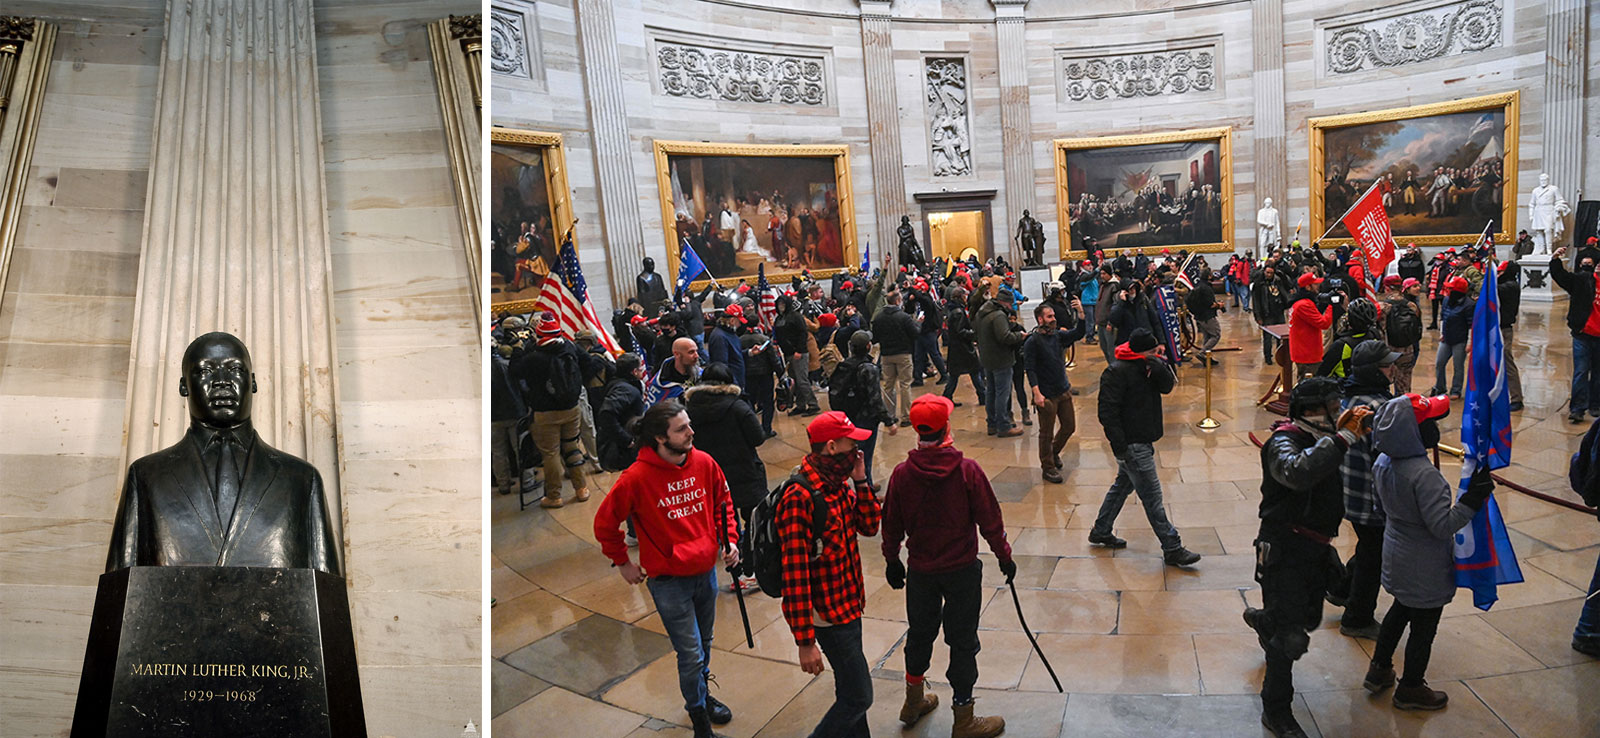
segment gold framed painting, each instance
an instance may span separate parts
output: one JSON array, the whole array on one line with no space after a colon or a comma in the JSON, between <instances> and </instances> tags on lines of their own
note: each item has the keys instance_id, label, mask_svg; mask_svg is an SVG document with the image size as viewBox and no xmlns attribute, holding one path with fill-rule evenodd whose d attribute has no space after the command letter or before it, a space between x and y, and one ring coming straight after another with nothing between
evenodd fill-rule
<instances>
[{"instance_id":1,"label":"gold framed painting","mask_svg":"<svg viewBox=\"0 0 1600 738\"><path fill-rule=\"evenodd\" d=\"M805 270L820 278L859 264L848 145L772 145L726 144L657 140L654 149L670 281L676 282L682 247L692 247L706 267L707 276L725 284L755 278L763 265L769 280L777 282ZM703 279L695 281L696 288L708 281Z\"/></svg>"},{"instance_id":2,"label":"gold framed painting","mask_svg":"<svg viewBox=\"0 0 1600 738\"><path fill-rule=\"evenodd\" d=\"M572 233L575 220L567 179L562 134L494 127L491 131L490 170L490 230L484 262L490 273L490 310L493 315L531 312L547 275L555 265L560 246Z\"/></svg>"},{"instance_id":3,"label":"gold framed painting","mask_svg":"<svg viewBox=\"0 0 1600 738\"><path fill-rule=\"evenodd\" d=\"M1063 260L1083 258L1086 240L1110 254L1136 249L1226 252L1234 249L1231 126L1160 133L1054 140L1059 254Z\"/></svg>"},{"instance_id":4,"label":"gold framed painting","mask_svg":"<svg viewBox=\"0 0 1600 738\"><path fill-rule=\"evenodd\" d=\"M1326 248L1351 243L1350 234L1338 221L1356 199L1378 182L1394 238L1401 244L1454 245L1473 242L1488 224L1500 243L1509 243L1516 221L1519 95L1516 91L1461 100L1372 112L1311 118L1308 122L1310 139L1311 235L1320 235L1335 226L1321 245Z\"/></svg>"}]
</instances>

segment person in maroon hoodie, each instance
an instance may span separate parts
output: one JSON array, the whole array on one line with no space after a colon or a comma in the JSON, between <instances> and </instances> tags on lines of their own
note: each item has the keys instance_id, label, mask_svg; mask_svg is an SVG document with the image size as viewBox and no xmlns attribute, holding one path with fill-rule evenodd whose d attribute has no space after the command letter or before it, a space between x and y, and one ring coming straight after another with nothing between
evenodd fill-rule
<instances>
[{"instance_id":1,"label":"person in maroon hoodie","mask_svg":"<svg viewBox=\"0 0 1600 738\"><path fill-rule=\"evenodd\" d=\"M924 678L942 622L951 654L946 675L953 689L953 738L990 738L1004 731L1005 721L1000 717L974 717L972 691L978 676L977 657L980 647L977 628L985 593L976 535L981 531L1009 584L1017 573L996 497L982 468L954 447L948 424L953 402L939 394L926 394L911 404L910 421L919 436L918 444L890 476L883 504L882 545L890 587L906 590L908 633L905 647L907 695L899 718L908 729L939 704L935 696L924 694ZM899 554L902 538L906 541L909 565L902 565Z\"/></svg>"},{"instance_id":2,"label":"person in maroon hoodie","mask_svg":"<svg viewBox=\"0 0 1600 738\"><path fill-rule=\"evenodd\" d=\"M595 515L594 532L602 550L629 584L646 583L677 656L680 687L696 738L713 738L711 724L724 724L732 720L731 710L707 692L717 586L716 568L720 550L722 562L729 567L738 564L738 530L728 485L719 466L709 455L693 447L694 433L684 408L676 402L664 402L649 408L637 423L638 459L621 473ZM620 525L631 516L639 542L640 563L631 561Z\"/></svg>"}]
</instances>

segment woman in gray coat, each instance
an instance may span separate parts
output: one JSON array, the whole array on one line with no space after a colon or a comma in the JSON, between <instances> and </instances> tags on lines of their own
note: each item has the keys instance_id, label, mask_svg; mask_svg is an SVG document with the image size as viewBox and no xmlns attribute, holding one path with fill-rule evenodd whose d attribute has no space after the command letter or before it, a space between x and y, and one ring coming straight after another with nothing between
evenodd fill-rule
<instances>
[{"instance_id":1,"label":"woman in gray coat","mask_svg":"<svg viewBox=\"0 0 1600 738\"><path fill-rule=\"evenodd\" d=\"M1406 625L1412 629L1405 649L1405 669L1393 696L1393 704L1400 709L1441 710L1449 700L1445 692L1429 689L1424 678L1442 609L1452 599L1456 589L1453 544L1455 533L1469 523L1494 486L1485 469L1474 475L1465 494L1452 505L1453 487L1427 457L1425 449L1438 443L1437 419L1449 413L1448 398L1406 394L1382 404L1374 419L1374 447L1380 454L1373 469L1375 487L1386 515L1381 583L1395 599L1384 619L1364 685L1374 695L1396 683L1392 659Z\"/></svg>"}]
</instances>

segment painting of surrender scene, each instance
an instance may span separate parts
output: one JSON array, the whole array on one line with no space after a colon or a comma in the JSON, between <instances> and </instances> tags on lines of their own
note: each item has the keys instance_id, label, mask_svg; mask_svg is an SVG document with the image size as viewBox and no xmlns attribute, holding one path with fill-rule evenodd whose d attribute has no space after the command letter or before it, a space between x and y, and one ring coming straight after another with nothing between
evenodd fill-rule
<instances>
[{"instance_id":1,"label":"painting of surrender scene","mask_svg":"<svg viewBox=\"0 0 1600 738\"><path fill-rule=\"evenodd\" d=\"M709 276L718 280L754 278L763 263L769 277L807 269L817 273L843 268L856 258L848 191L848 165L844 146L794 147L772 146L698 145L702 148L739 153L735 155L706 155L681 151L693 145L657 141L659 173L671 268L675 273L683 245L691 245L705 265ZM809 148L827 155L783 156L780 151Z\"/></svg>"},{"instance_id":2,"label":"painting of surrender scene","mask_svg":"<svg viewBox=\"0 0 1600 738\"><path fill-rule=\"evenodd\" d=\"M1338 219L1375 182L1396 240L1430 243L1444 236L1451 243L1470 240L1490 225L1491 232L1506 233L1507 189L1515 186L1516 146L1514 122L1515 96L1497 96L1448 104L1312 120L1314 181L1313 224L1313 235L1335 225L1326 246L1351 236Z\"/></svg>"},{"instance_id":3,"label":"painting of surrender scene","mask_svg":"<svg viewBox=\"0 0 1600 738\"><path fill-rule=\"evenodd\" d=\"M544 277L554 264L560 246L550 203L550 185L546 170L545 153L540 147L519 146L496 143L491 147L490 165L491 173L490 234L487 264L490 271L492 304L536 299Z\"/></svg>"},{"instance_id":4,"label":"painting of surrender scene","mask_svg":"<svg viewBox=\"0 0 1600 738\"><path fill-rule=\"evenodd\" d=\"M1058 166L1063 167L1064 207L1071 250L1082 250L1085 236L1095 239L1098 247L1106 250L1151 247L1195 247L1228 244L1231 240L1226 132L1209 131L1202 136L1183 134L1057 140Z\"/></svg>"}]
</instances>

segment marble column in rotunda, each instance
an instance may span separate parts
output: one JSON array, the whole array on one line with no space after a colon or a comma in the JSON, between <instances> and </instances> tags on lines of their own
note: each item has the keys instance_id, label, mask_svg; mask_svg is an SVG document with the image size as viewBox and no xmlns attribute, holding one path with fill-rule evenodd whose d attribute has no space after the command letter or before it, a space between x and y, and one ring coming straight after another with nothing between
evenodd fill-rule
<instances>
[{"instance_id":1,"label":"marble column in rotunda","mask_svg":"<svg viewBox=\"0 0 1600 738\"><path fill-rule=\"evenodd\" d=\"M995 11L996 37L999 65L1000 103L1005 214L1000 221L1009 223L1026 210L1036 213L1034 181L1033 141L1031 125L1030 98L1027 75L1027 54L1024 13L1028 0L992 0ZM1020 264L1023 256L1015 242L1011 241L1006 256L1009 263Z\"/></svg>"},{"instance_id":2,"label":"marble column in rotunda","mask_svg":"<svg viewBox=\"0 0 1600 738\"><path fill-rule=\"evenodd\" d=\"M1254 154L1254 188L1256 199L1249 211L1253 225L1255 212L1264 206L1266 198L1270 198L1278 209L1286 213L1289 209L1284 70L1283 0L1257 0L1252 3L1252 45L1254 52L1254 70L1252 76L1254 107L1253 142ZM1260 230L1251 226L1249 230L1253 235ZM1264 245L1256 243L1257 254Z\"/></svg>"},{"instance_id":3,"label":"marble column in rotunda","mask_svg":"<svg viewBox=\"0 0 1600 738\"><path fill-rule=\"evenodd\" d=\"M905 176L900 134L900 120L893 66L893 48L890 11L893 0L860 0L863 49L869 131L868 140L872 172L876 226L871 238L873 251L872 263L892 271L898 266L897 231L901 217L910 214L906 201Z\"/></svg>"},{"instance_id":4,"label":"marble column in rotunda","mask_svg":"<svg viewBox=\"0 0 1600 738\"><path fill-rule=\"evenodd\" d=\"M1588 42L1588 13L1584 0L1546 0L1547 59L1544 66L1543 149L1544 172L1550 174L1550 181L1575 208L1577 201L1582 180L1586 141L1593 136L1585 119L1584 91ZM1567 243L1573 232L1573 223L1569 214L1561 243ZM1525 193L1538 184L1536 180L1518 185ZM1527 218L1525 200L1519 203L1519 218ZM1595 199L1598 193L1583 193L1584 199Z\"/></svg>"},{"instance_id":5,"label":"marble column in rotunda","mask_svg":"<svg viewBox=\"0 0 1600 738\"><path fill-rule=\"evenodd\" d=\"M618 36L611 0L577 0L574 4L582 53L581 65L589 107L602 228L604 235L613 304L620 306L633 296L635 280L645 254L640 206L637 196L621 68L618 53Z\"/></svg>"},{"instance_id":6,"label":"marble column in rotunda","mask_svg":"<svg viewBox=\"0 0 1600 738\"><path fill-rule=\"evenodd\" d=\"M148 200L135 304L125 417L123 463L176 443L188 427L188 413L178 391L181 355L192 338L210 331L233 332L249 346L260 388L253 410L254 426L267 444L314 463L323 477L330 507L341 530L333 320L330 311L330 262L312 0L170 0L167 11L149 169Z\"/></svg>"}]
</instances>

